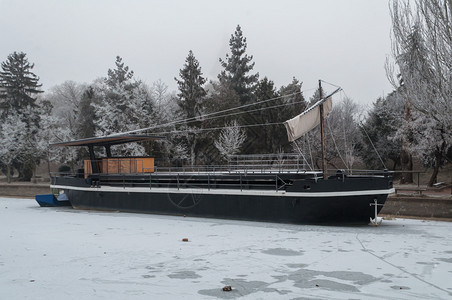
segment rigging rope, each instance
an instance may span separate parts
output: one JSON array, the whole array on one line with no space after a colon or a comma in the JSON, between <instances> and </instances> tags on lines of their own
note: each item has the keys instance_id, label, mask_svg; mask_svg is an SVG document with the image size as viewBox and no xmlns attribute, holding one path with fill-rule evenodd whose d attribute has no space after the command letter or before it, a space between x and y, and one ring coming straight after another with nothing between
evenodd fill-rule
<instances>
[{"instance_id":1,"label":"rigging rope","mask_svg":"<svg viewBox=\"0 0 452 300\"><path fill-rule=\"evenodd\" d=\"M305 136L305 139L307 142L310 155L311 161L312 166L314 167L313 157L312 152L311 146L310 144L308 134L309 134L308 132Z\"/></svg>"},{"instance_id":2,"label":"rigging rope","mask_svg":"<svg viewBox=\"0 0 452 300\"><path fill-rule=\"evenodd\" d=\"M243 111L229 114L225 115L215 116L208 118L203 118L202 121L212 120L214 119L226 117L239 115L242 114L255 112L262 111L275 108L281 107L298 104L303 103L303 101L297 101L299 102L288 103L267 107L251 110ZM187 124L198 121L200 120L198 120L194 120L184 123Z\"/></svg>"},{"instance_id":3,"label":"rigging rope","mask_svg":"<svg viewBox=\"0 0 452 300\"><path fill-rule=\"evenodd\" d=\"M385 169L387 169L387 168L381 157L378 152L366 130L364 124L361 122L360 121L361 126L364 130L364 131L372 146L381 162Z\"/></svg>"},{"instance_id":4,"label":"rigging rope","mask_svg":"<svg viewBox=\"0 0 452 300\"><path fill-rule=\"evenodd\" d=\"M333 84L323 80L320 80L320 81L335 87L340 88L340 86Z\"/></svg>"},{"instance_id":5,"label":"rigging rope","mask_svg":"<svg viewBox=\"0 0 452 300\"><path fill-rule=\"evenodd\" d=\"M209 131L220 130L225 128L229 128L232 126L221 126L223 127L205 128L194 128L183 130L177 130L158 132L153 133L155 134L164 134L179 133L194 132ZM284 124L279 122L277 123L269 123L257 124L243 125L235 126L238 128L247 128L252 127L267 126L280 125Z\"/></svg>"},{"instance_id":6,"label":"rigging rope","mask_svg":"<svg viewBox=\"0 0 452 300\"><path fill-rule=\"evenodd\" d=\"M231 108L216 112L205 114L201 116L197 118L195 117L183 119L178 120L158 125L140 129L133 130L121 133L122 134L128 134L140 132L158 128L166 127L172 125L176 125L181 123L197 121L200 117L200 119L207 117L224 114L223 113L241 109L262 104L284 98L304 93L301 91L290 94L276 97L256 102L243 105L237 107ZM108 136L119 135L117 134L112 134ZM221 117L225 117L229 115L224 115Z\"/></svg>"},{"instance_id":7,"label":"rigging rope","mask_svg":"<svg viewBox=\"0 0 452 300\"><path fill-rule=\"evenodd\" d=\"M372 146L374 150L380 161L384 167L386 170L387 168L384 162L375 146L367 132L365 127L363 123L361 122L360 121L361 129L362 127L364 131ZM350 99L347 95L343 89L342 92L343 92L345 97Z\"/></svg>"},{"instance_id":8,"label":"rigging rope","mask_svg":"<svg viewBox=\"0 0 452 300\"><path fill-rule=\"evenodd\" d=\"M333 143L338 154L340 158L344 164L347 169L350 170L349 166L347 164L344 160L339 150L333 134L333 132L330 126L330 123L327 118L325 121L327 123L328 129L330 133L331 137L333 141Z\"/></svg>"},{"instance_id":9,"label":"rigging rope","mask_svg":"<svg viewBox=\"0 0 452 300\"><path fill-rule=\"evenodd\" d=\"M311 171L313 170L313 169L305 157L303 153L299 147L298 143L296 142L294 142L295 145L297 149L302 156L303 160L304 160Z\"/></svg>"}]
</instances>

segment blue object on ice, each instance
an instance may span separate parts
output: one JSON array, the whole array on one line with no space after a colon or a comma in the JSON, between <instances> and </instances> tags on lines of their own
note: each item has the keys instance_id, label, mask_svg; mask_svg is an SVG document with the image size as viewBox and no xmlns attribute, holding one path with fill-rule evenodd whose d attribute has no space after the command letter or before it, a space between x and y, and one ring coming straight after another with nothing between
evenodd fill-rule
<instances>
[{"instance_id":1,"label":"blue object on ice","mask_svg":"<svg viewBox=\"0 0 452 300\"><path fill-rule=\"evenodd\" d=\"M66 194L64 193L60 194L59 194L57 198L58 201L67 201L69 200Z\"/></svg>"},{"instance_id":2,"label":"blue object on ice","mask_svg":"<svg viewBox=\"0 0 452 300\"><path fill-rule=\"evenodd\" d=\"M59 194L58 199L52 194L44 194L40 195L35 195L35 199L41 207L46 207L65 206L69 206L71 205L66 194ZM60 199L60 195L61 197L62 195L61 200Z\"/></svg>"}]
</instances>

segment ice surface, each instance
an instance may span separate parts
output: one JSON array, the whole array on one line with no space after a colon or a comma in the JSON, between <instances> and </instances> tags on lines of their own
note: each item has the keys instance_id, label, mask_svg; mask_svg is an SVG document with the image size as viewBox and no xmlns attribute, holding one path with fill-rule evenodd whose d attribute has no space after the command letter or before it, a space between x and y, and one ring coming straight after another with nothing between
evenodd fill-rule
<instances>
[{"instance_id":1,"label":"ice surface","mask_svg":"<svg viewBox=\"0 0 452 300\"><path fill-rule=\"evenodd\" d=\"M42 208L32 199L0 198L0 299L239 299L448 299L452 299L452 223L415 220L384 220L382 226L355 226L339 227L295 225L124 213L81 211L68 208ZM229 284L233 290L227 293L221 289Z\"/></svg>"}]
</instances>

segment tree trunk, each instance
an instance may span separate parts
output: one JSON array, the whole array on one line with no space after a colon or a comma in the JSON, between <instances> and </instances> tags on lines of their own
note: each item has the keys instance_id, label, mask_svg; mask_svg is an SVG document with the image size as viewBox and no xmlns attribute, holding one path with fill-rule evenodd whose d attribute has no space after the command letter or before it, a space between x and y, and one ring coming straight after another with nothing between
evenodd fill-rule
<instances>
[{"instance_id":1,"label":"tree trunk","mask_svg":"<svg viewBox=\"0 0 452 300\"><path fill-rule=\"evenodd\" d=\"M428 185L430 187L432 187L434 183L437 183L437 178L441 164L443 155L445 148L445 143L443 142L440 149L435 153L435 163L433 172L429 180Z\"/></svg>"},{"instance_id":2,"label":"tree trunk","mask_svg":"<svg viewBox=\"0 0 452 300\"><path fill-rule=\"evenodd\" d=\"M402 176L400 183L403 184L409 183L413 183L413 175L411 172L413 168L412 156L408 149L409 140L412 135L411 130L406 124L411 122L411 113L410 102L408 96L407 96L404 109L405 109L405 128L402 139L402 148L400 157L401 161ZM408 172L402 172L406 170Z\"/></svg>"},{"instance_id":3,"label":"tree trunk","mask_svg":"<svg viewBox=\"0 0 452 300\"><path fill-rule=\"evenodd\" d=\"M7 164L7 183L11 183L11 165L9 164Z\"/></svg>"},{"instance_id":4,"label":"tree trunk","mask_svg":"<svg viewBox=\"0 0 452 300\"><path fill-rule=\"evenodd\" d=\"M412 157L411 155L404 146L403 144L402 147L401 156L401 160L402 176L400 182L402 184L413 183L413 174L410 172L413 170L413 166Z\"/></svg>"},{"instance_id":5,"label":"tree trunk","mask_svg":"<svg viewBox=\"0 0 452 300\"><path fill-rule=\"evenodd\" d=\"M197 142L193 141L190 148L190 156L191 166L194 166L195 164L196 153L195 152L196 143Z\"/></svg>"},{"instance_id":6,"label":"tree trunk","mask_svg":"<svg viewBox=\"0 0 452 300\"><path fill-rule=\"evenodd\" d=\"M50 159L48 155L47 157L47 162L48 174L52 173L51 172L50 163Z\"/></svg>"}]
</instances>

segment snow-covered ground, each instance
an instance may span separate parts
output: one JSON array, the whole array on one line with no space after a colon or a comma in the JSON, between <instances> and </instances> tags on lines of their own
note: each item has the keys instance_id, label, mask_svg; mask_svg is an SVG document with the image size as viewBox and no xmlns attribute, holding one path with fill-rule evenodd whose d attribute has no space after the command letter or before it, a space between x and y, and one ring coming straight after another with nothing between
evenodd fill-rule
<instances>
[{"instance_id":1,"label":"snow-covered ground","mask_svg":"<svg viewBox=\"0 0 452 300\"><path fill-rule=\"evenodd\" d=\"M264 299L447 299L452 298L452 223L401 219L384 221L380 227L365 226L341 227L295 225L108 212L79 211L68 208L42 208L32 199L0 198L0 299L213 299L217 298ZM222 288L229 284L233 290L225 293Z\"/></svg>"}]
</instances>

